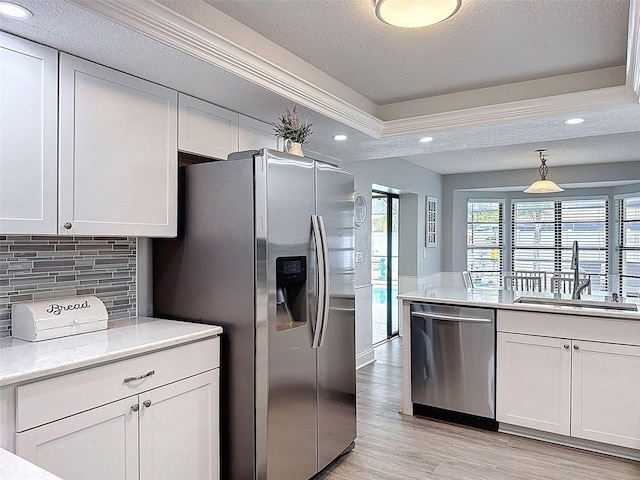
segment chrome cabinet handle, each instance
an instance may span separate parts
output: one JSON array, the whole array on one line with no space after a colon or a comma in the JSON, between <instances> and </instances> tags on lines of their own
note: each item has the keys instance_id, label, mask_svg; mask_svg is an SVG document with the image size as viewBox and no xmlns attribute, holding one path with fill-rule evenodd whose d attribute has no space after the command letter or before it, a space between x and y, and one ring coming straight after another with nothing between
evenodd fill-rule
<instances>
[{"instance_id":1,"label":"chrome cabinet handle","mask_svg":"<svg viewBox=\"0 0 640 480\"><path fill-rule=\"evenodd\" d=\"M579 350L580 349L579 345L575 344L573 347L575 350Z\"/></svg>"},{"instance_id":2,"label":"chrome cabinet handle","mask_svg":"<svg viewBox=\"0 0 640 480\"><path fill-rule=\"evenodd\" d=\"M134 412L137 412L139 409L139 404L135 404L131 406L131 410Z\"/></svg>"},{"instance_id":3,"label":"chrome cabinet handle","mask_svg":"<svg viewBox=\"0 0 640 480\"><path fill-rule=\"evenodd\" d=\"M155 370L152 370L143 375L132 377L126 377L123 381L124 383L128 383L134 381L146 378L151 376L155 374Z\"/></svg>"},{"instance_id":4,"label":"chrome cabinet handle","mask_svg":"<svg viewBox=\"0 0 640 480\"><path fill-rule=\"evenodd\" d=\"M569 344L564 344L564 348L568 350L570 348Z\"/></svg>"},{"instance_id":5,"label":"chrome cabinet handle","mask_svg":"<svg viewBox=\"0 0 640 480\"><path fill-rule=\"evenodd\" d=\"M145 400L143 403L144 407L150 407L152 402L150 401L152 400Z\"/></svg>"},{"instance_id":6,"label":"chrome cabinet handle","mask_svg":"<svg viewBox=\"0 0 640 480\"><path fill-rule=\"evenodd\" d=\"M71 222L67 222L62 226L67 230L72 228L72 224Z\"/></svg>"}]
</instances>

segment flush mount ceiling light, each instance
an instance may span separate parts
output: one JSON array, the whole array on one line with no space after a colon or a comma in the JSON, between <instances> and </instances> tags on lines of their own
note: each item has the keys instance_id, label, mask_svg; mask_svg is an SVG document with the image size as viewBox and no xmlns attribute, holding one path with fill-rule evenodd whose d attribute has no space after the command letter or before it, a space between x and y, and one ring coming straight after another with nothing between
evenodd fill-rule
<instances>
[{"instance_id":1,"label":"flush mount ceiling light","mask_svg":"<svg viewBox=\"0 0 640 480\"><path fill-rule=\"evenodd\" d=\"M523 191L526 193L549 193L560 192L565 191L551 180L547 180L546 176L548 172L548 167L546 164L546 159L544 155L545 149L541 149L535 151L538 152L541 164L538 170L541 177L541 179L535 182L530 186Z\"/></svg>"},{"instance_id":2,"label":"flush mount ceiling light","mask_svg":"<svg viewBox=\"0 0 640 480\"><path fill-rule=\"evenodd\" d=\"M395 26L409 28L416 28L436 24L452 16L460 7L462 0L375 0L375 10L377 17L383 22Z\"/></svg>"},{"instance_id":3,"label":"flush mount ceiling light","mask_svg":"<svg viewBox=\"0 0 640 480\"><path fill-rule=\"evenodd\" d=\"M339 135L336 135L332 138L336 141L343 141L347 140L347 135L341 134L337 134Z\"/></svg>"},{"instance_id":4,"label":"flush mount ceiling light","mask_svg":"<svg viewBox=\"0 0 640 480\"><path fill-rule=\"evenodd\" d=\"M423 143L427 143L433 141L433 137L423 137L419 139L419 142Z\"/></svg>"},{"instance_id":5,"label":"flush mount ceiling light","mask_svg":"<svg viewBox=\"0 0 640 480\"><path fill-rule=\"evenodd\" d=\"M0 2L0 14L6 16L13 18L20 19L25 19L32 16L31 12L27 9L19 5L13 3L7 2Z\"/></svg>"}]
</instances>

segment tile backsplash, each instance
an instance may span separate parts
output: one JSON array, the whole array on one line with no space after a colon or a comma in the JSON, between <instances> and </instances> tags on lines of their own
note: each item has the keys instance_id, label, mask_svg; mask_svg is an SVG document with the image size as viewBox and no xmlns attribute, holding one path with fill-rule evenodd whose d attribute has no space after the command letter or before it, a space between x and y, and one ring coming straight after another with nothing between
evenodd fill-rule
<instances>
[{"instance_id":1,"label":"tile backsplash","mask_svg":"<svg viewBox=\"0 0 640 480\"><path fill-rule=\"evenodd\" d=\"M131 317L136 315L136 239L132 237L88 237L0 235L0 337L11 335L11 303L81 295L94 295L104 302L110 319Z\"/></svg>"}]
</instances>

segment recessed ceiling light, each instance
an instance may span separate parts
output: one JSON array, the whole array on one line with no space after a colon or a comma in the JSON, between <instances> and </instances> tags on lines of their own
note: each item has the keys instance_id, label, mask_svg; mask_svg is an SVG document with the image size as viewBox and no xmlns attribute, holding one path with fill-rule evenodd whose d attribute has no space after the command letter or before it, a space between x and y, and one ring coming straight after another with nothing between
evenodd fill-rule
<instances>
[{"instance_id":1,"label":"recessed ceiling light","mask_svg":"<svg viewBox=\"0 0 640 480\"><path fill-rule=\"evenodd\" d=\"M427 137L429 136L421 138L418 140L422 143L427 143L432 141L433 139L433 137Z\"/></svg>"},{"instance_id":2,"label":"recessed ceiling light","mask_svg":"<svg viewBox=\"0 0 640 480\"><path fill-rule=\"evenodd\" d=\"M0 14L10 17L18 19L25 19L32 16L32 13L27 9L19 5L13 3L5 2L0 2Z\"/></svg>"},{"instance_id":3,"label":"recessed ceiling light","mask_svg":"<svg viewBox=\"0 0 640 480\"><path fill-rule=\"evenodd\" d=\"M564 123L568 125L575 125L583 123L585 120L581 118L573 118L565 121Z\"/></svg>"},{"instance_id":4,"label":"recessed ceiling light","mask_svg":"<svg viewBox=\"0 0 640 480\"><path fill-rule=\"evenodd\" d=\"M347 140L347 135L341 134L337 135L336 135L332 138L336 141L343 141Z\"/></svg>"}]
</instances>

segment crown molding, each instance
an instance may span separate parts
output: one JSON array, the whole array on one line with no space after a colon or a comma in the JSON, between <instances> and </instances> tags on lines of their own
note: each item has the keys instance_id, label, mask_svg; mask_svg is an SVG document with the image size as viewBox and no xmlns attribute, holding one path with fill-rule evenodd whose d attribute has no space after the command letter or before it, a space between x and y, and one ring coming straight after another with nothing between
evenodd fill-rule
<instances>
[{"instance_id":1,"label":"crown molding","mask_svg":"<svg viewBox=\"0 0 640 480\"><path fill-rule=\"evenodd\" d=\"M631 0L630 5L628 36L627 59L626 82L627 86L634 92L636 99L636 103L640 102L640 1L636 0Z\"/></svg>"},{"instance_id":2,"label":"crown molding","mask_svg":"<svg viewBox=\"0 0 640 480\"><path fill-rule=\"evenodd\" d=\"M440 130L519 120L537 117L598 110L638 103L640 95L640 0L631 0L626 85L498 104L424 115L401 119L383 121L298 76L164 6L152 0L123 1L119 0L67 0L68 2L104 17L210 64L214 65L257 85L375 138L388 138L409 135L417 135Z\"/></svg>"},{"instance_id":3,"label":"crown molding","mask_svg":"<svg viewBox=\"0 0 640 480\"><path fill-rule=\"evenodd\" d=\"M635 96L627 86L618 86L539 98L472 108L395 120L385 121L381 138L387 138L405 135L413 135L448 129L481 125L547 116L560 115L571 113L591 111L628 105L634 103Z\"/></svg>"},{"instance_id":4,"label":"crown molding","mask_svg":"<svg viewBox=\"0 0 640 480\"><path fill-rule=\"evenodd\" d=\"M266 89L376 138L381 135L383 122L374 116L344 101L300 77L230 41L191 20L152 0L138 0L131 2L112 0L67 0L71 3L122 25L210 64L214 65Z\"/></svg>"}]
</instances>

